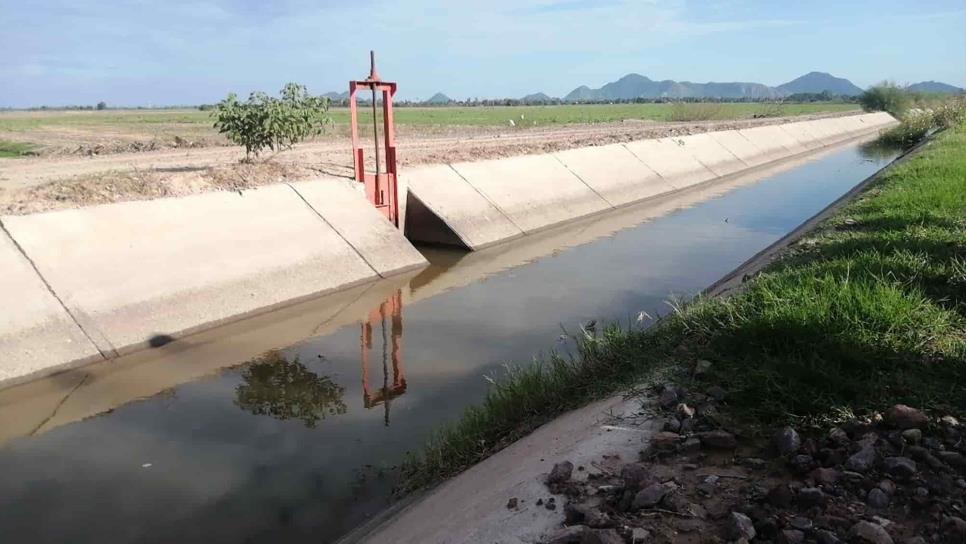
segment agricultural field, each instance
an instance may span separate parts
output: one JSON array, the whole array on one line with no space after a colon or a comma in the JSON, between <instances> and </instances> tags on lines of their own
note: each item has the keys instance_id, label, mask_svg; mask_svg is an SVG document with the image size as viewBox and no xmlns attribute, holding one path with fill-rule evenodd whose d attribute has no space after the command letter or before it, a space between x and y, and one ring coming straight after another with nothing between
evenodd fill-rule
<instances>
[{"instance_id":1,"label":"agricultural field","mask_svg":"<svg viewBox=\"0 0 966 544\"><path fill-rule=\"evenodd\" d=\"M226 140L214 130L210 113L193 109L171 110L50 111L18 111L0 112L0 142L8 142L0 150L17 149L1 156L33 155L97 154L177 148L187 148L226 145ZM677 122L718 121L852 111L859 109L856 104L829 103L789 104L717 103L681 104L628 104L472 107L400 107L395 110L395 118L400 136L483 134L510 128L517 130L628 121ZM347 108L332 108L330 112L333 124L322 140L342 138L348 134L349 115ZM369 125L362 122L362 132L369 133Z\"/></svg>"},{"instance_id":2,"label":"agricultural field","mask_svg":"<svg viewBox=\"0 0 966 544\"><path fill-rule=\"evenodd\" d=\"M332 123L322 135L280 152L264 152L253 161L245 161L245 148L231 145L214 129L208 112L193 110L141 110L0 112L0 214L20 214L113 202L188 195L214 190L239 190L266 184L315 178L320 176L353 177L347 109L331 109ZM835 103L793 104L641 104L487 107L409 107L396 109L397 158L402 168L417 164L465 161L556 151L566 149L737 128L857 112L856 105ZM371 147L371 121L367 117L361 125L363 146ZM372 152L366 151L367 163L371 163Z\"/></svg>"}]
</instances>

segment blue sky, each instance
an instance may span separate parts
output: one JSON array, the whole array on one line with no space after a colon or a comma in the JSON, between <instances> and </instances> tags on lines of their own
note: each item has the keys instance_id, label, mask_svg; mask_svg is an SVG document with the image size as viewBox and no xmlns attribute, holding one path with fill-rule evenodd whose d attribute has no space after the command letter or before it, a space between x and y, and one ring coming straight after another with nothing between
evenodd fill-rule
<instances>
[{"instance_id":1,"label":"blue sky","mask_svg":"<svg viewBox=\"0 0 966 544\"><path fill-rule=\"evenodd\" d=\"M254 89L275 92L287 81L305 82L313 92L344 91L348 79L367 74L369 48L376 48L381 75L399 81L401 98L425 98L440 90L453 98L521 96L538 90L560 97L582 83L595 87L633 71L655 79L706 81L752 81L777 85L812 70L827 71L864 87L885 79L906 83L934 79L966 88L966 4L961 0L855 0L792 2L769 0L490 0L486 2L251 0L0 0L0 106L88 104L103 100L114 105L195 104L216 101L232 90L243 95Z\"/></svg>"}]
</instances>

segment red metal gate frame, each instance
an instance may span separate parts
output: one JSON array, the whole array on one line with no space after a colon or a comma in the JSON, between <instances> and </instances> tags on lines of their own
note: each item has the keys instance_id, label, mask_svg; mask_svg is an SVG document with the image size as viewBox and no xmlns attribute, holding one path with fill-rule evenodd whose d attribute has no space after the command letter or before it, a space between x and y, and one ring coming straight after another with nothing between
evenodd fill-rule
<instances>
[{"instance_id":1,"label":"red metal gate frame","mask_svg":"<svg viewBox=\"0 0 966 544\"><path fill-rule=\"evenodd\" d=\"M371 69L368 78L349 82L349 104L355 180L365 184L365 192L368 199L384 216L398 228L399 224L399 213L394 123L392 105L392 100L397 88L396 82L381 81L376 71L374 53L370 51ZM360 144L356 93L360 89L370 89L372 93L372 104L374 143L375 173L365 172L364 152ZM381 94L383 113L383 139L380 143L377 121L377 93ZM381 148L385 159L385 168L383 173L380 154Z\"/></svg>"}]
</instances>

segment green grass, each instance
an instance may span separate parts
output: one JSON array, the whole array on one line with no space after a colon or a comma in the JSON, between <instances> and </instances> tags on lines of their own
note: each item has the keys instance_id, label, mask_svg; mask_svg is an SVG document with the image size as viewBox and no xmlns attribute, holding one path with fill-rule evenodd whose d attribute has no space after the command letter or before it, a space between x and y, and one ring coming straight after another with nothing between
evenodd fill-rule
<instances>
[{"instance_id":1,"label":"green grass","mask_svg":"<svg viewBox=\"0 0 966 544\"><path fill-rule=\"evenodd\" d=\"M578 105L490 107L411 107L394 109L397 125L432 126L484 126L507 125L511 119L519 126L541 126L563 124L608 122L630 119L665 121L673 120L680 107L673 104L615 104L611 105ZM57 112L12 112L0 114L0 131L26 131L51 126L74 127L119 126L124 127L140 127L160 124L211 125L210 113L194 110L166 110L156 111L134 110L113 110L109 111ZM735 119L752 117L762 109L762 104L738 103L713 104L713 114L702 118L711 119ZM824 103L786 104L781 107L785 115L849 111L857 110L858 106L854 104ZM348 124L348 109L335 107L330 111L335 124Z\"/></svg>"},{"instance_id":2,"label":"green grass","mask_svg":"<svg viewBox=\"0 0 966 544\"><path fill-rule=\"evenodd\" d=\"M966 124L945 131L908 160L884 173L868 191L810 234L738 293L724 299L700 299L689 302L645 332L611 327L599 337L581 336L574 359L557 358L514 369L493 384L483 404L469 409L459 421L440 430L420 453L405 464L404 490L427 485L469 466L562 412L602 396L632 387L646 377L668 372L686 380L684 371L696 358L713 361L710 381L728 389L728 417L757 425L792 421L807 424L880 410L897 402L963 413L966 408Z\"/></svg>"},{"instance_id":3,"label":"green grass","mask_svg":"<svg viewBox=\"0 0 966 544\"><path fill-rule=\"evenodd\" d=\"M33 145L25 143L0 140L0 158L12 158L21 157L29 153L34 149Z\"/></svg>"}]
</instances>

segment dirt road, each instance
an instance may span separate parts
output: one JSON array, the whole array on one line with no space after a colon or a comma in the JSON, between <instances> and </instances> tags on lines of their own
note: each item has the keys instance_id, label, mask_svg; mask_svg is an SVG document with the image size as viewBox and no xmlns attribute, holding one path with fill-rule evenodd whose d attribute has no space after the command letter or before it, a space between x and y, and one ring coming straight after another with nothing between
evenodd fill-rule
<instances>
[{"instance_id":1,"label":"dirt road","mask_svg":"<svg viewBox=\"0 0 966 544\"><path fill-rule=\"evenodd\" d=\"M213 190L237 190L264 184L324 175L351 177L351 153L348 139L341 137L300 145L251 164L240 164L245 152L238 147L222 147L125 153L88 157L44 157L20 159L0 159L0 214L20 214L120 201L183 195ZM799 117L676 123L640 121L534 129L485 129L470 127L442 136L398 135L397 146L400 165L451 162L535 153L643 139L786 122L793 120L834 116L843 114L819 114Z\"/></svg>"}]
</instances>

